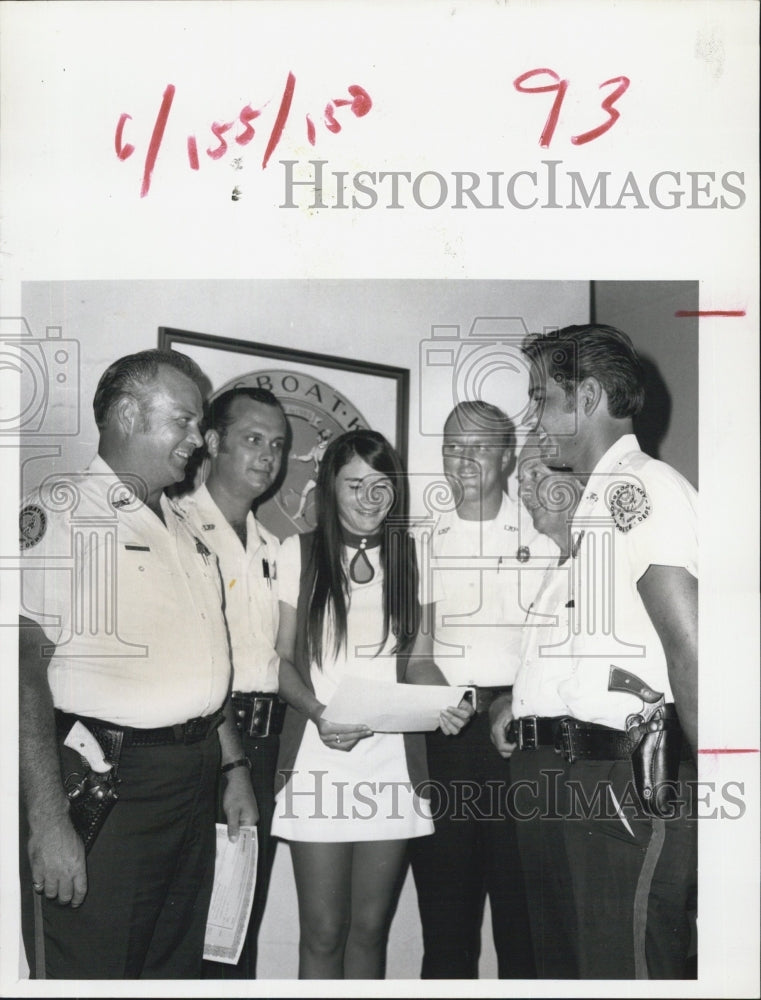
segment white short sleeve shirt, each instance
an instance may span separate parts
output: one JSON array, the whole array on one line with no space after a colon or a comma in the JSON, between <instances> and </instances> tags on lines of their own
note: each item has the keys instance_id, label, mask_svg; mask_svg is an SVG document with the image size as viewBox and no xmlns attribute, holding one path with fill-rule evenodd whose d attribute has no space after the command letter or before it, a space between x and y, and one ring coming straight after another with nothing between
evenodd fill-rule
<instances>
[{"instance_id":1,"label":"white short sleeve shirt","mask_svg":"<svg viewBox=\"0 0 761 1000\"><path fill-rule=\"evenodd\" d=\"M96 457L85 472L49 480L24 503L21 514L21 614L39 623L55 649L47 673L56 708L138 729L172 725L214 712L225 700L230 676L229 646L222 610L221 582L216 557L193 531L181 511L162 495L161 506L166 524L141 503L100 457Z\"/></svg>"},{"instance_id":2,"label":"white short sleeve shirt","mask_svg":"<svg viewBox=\"0 0 761 1000\"><path fill-rule=\"evenodd\" d=\"M279 540L249 513L246 522L246 548L242 543L212 498L206 486L202 485L192 494L181 499L178 505L186 514L195 532L217 556L223 580L225 615L229 631L233 666L233 690L241 692L277 692L279 659L275 647L279 620L278 609L278 572Z\"/></svg>"},{"instance_id":3,"label":"white short sleeve shirt","mask_svg":"<svg viewBox=\"0 0 761 1000\"><path fill-rule=\"evenodd\" d=\"M664 695L667 701L674 701L664 649L636 586L652 564L681 568L698 577L697 493L675 469L642 453L633 435L624 435L606 452L591 475L574 517L573 532L579 543L576 565L575 608L567 651L573 655L573 672L558 685L558 692L576 718L623 729L628 715L641 711L643 701L629 692L619 693L608 690L610 666L621 666Z\"/></svg>"},{"instance_id":4,"label":"white short sleeve shirt","mask_svg":"<svg viewBox=\"0 0 761 1000\"><path fill-rule=\"evenodd\" d=\"M535 530L527 516L523 518L520 503L504 494L499 512L493 520L471 521L461 519L454 510L443 514L432 530L429 561L421 557L421 599L435 602L435 660L450 685L508 686L513 683L519 664L521 637L527 612L536 593L549 560L558 555L555 543ZM419 540L419 553L429 550Z\"/></svg>"}]
</instances>

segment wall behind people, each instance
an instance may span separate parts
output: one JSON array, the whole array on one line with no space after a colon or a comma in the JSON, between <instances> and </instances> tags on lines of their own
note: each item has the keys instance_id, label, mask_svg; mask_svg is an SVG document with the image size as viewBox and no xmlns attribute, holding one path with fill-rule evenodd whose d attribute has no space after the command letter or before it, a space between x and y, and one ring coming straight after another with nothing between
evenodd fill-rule
<instances>
[{"instance_id":1,"label":"wall behind people","mask_svg":"<svg viewBox=\"0 0 761 1000\"><path fill-rule=\"evenodd\" d=\"M592 283L593 319L619 327L629 333L646 366L647 400L642 416L635 427L643 450L675 467L698 488L698 416L699 412L698 319L676 314L699 310L697 281L603 281Z\"/></svg>"}]
</instances>

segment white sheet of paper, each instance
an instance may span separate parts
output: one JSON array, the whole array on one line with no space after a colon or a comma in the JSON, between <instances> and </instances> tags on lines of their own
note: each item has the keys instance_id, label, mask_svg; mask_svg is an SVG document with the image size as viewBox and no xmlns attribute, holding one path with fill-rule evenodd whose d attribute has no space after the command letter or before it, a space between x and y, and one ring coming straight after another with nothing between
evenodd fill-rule
<instances>
[{"instance_id":1,"label":"white sheet of paper","mask_svg":"<svg viewBox=\"0 0 761 1000\"><path fill-rule=\"evenodd\" d=\"M214 883L207 922L204 944L204 959L230 964L237 964L243 947L254 898L258 855L258 839L256 827L240 827L240 835L236 843L228 841L226 824L217 823L216 828L216 847Z\"/></svg>"},{"instance_id":2,"label":"white sheet of paper","mask_svg":"<svg viewBox=\"0 0 761 1000\"><path fill-rule=\"evenodd\" d=\"M401 684L374 681L350 675L342 678L337 690L325 708L324 718L337 723L364 723L376 732L414 732L434 730L439 726L439 713L445 708L458 705L467 691L472 688L425 685Z\"/></svg>"}]
</instances>

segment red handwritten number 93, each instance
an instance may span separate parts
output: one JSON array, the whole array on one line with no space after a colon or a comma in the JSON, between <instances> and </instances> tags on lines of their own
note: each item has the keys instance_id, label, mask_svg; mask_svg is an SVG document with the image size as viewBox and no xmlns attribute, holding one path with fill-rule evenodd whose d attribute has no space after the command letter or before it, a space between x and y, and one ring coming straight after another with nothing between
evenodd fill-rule
<instances>
[{"instance_id":1,"label":"red handwritten number 93","mask_svg":"<svg viewBox=\"0 0 761 1000\"><path fill-rule=\"evenodd\" d=\"M543 149L549 147L555 131L563 101L569 85L569 81L561 78L550 68L539 68L522 74L514 80L514 86L520 93L547 93L555 91L556 95L538 142ZM608 119L589 131L571 137L572 144L581 145L598 138L610 129L620 117L620 112L613 106L629 87L631 81L625 76L619 76L603 82L600 88L615 84L619 85L601 103L601 108L608 113ZM555 83L539 86L525 86L527 80L543 74L549 75Z\"/></svg>"}]
</instances>

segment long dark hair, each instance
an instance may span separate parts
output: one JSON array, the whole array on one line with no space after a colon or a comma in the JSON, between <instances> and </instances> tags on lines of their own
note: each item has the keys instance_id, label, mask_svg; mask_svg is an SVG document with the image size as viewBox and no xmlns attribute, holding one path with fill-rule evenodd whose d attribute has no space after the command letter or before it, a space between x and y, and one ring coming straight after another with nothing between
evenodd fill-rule
<instances>
[{"instance_id":1,"label":"long dark hair","mask_svg":"<svg viewBox=\"0 0 761 1000\"><path fill-rule=\"evenodd\" d=\"M328 446L320 463L317 482L317 524L312 555L314 562L314 583L309 608L307 647L309 658L321 668L323 629L327 614L333 630L335 655L346 642L349 583L343 557L343 542L336 493L336 481L339 471L356 455L374 470L390 479L394 490L394 499L381 527L380 562L383 572L383 647L390 632L396 639L394 652L402 653L410 648L417 632L420 617L417 590L418 581L414 542L409 532L407 478L397 452L380 433L370 430L356 430L341 435Z\"/></svg>"}]
</instances>

